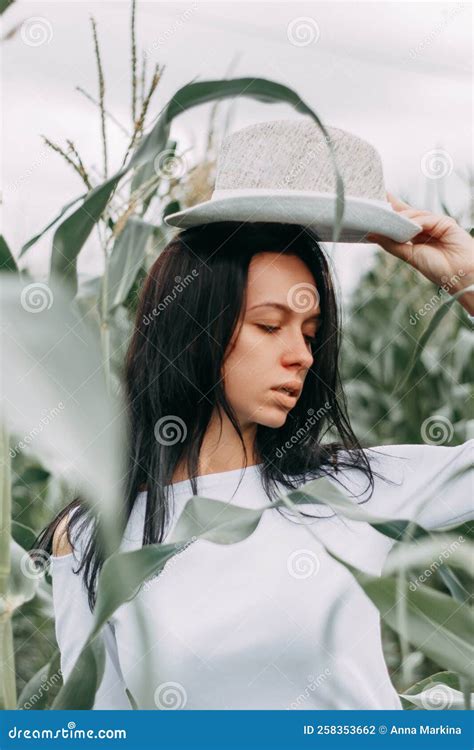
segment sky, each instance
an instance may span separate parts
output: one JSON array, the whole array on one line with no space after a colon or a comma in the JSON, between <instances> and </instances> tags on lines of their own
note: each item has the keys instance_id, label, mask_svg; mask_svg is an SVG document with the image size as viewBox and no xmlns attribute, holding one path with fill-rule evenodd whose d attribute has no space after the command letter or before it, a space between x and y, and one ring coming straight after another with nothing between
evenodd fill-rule
<instances>
[{"instance_id":1,"label":"sky","mask_svg":"<svg viewBox=\"0 0 474 750\"><path fill-rule=\"evenodd\" d=\"M236 76L266 77L290 86L316 111L324 124L348 130L373 144L381 154L386 188L391 192L408 196L415 207L438 210L440 193L449 207L464 222L468 222L469 197L465 178L472 169L472 54L471 43L472 5L467 2L206 2L158 2L138 2L136 29L139 48L146 50L150 70L153 62L166 66L151 113L156 114L179 87L193 80ZM84 191L81 181L62 159L43 145L41 134L63 145L68 138L74 141L86 163L99 175L101 167L100 125L97 108L76 90L76 85L97 96L97 77L91 37L90 16L96 18L105 76L107 110L127 129L130 125L130 3L103 0L99 2L24 2L18 1L4 14L2 26L1 84L4 109L1 137L1 167L3 198L2 231L16 256L23 243L49 222L64 204ZM373 245L327 245L343 292L349 294L373 259ZM207 137L209 106L202 106L175 119L171 133L193 161L198 160ZM232 108L231 131L258 121L300 117L290 107L239 99ZM52 236L51 232L25 255L25 264L38 279L47 275ZM93 236L79 257L78 269L81 275L97 275L103 258ZM118 125L108 122L110 171L119 166L126 138ZM441 163L429 159L433 150L442 151ZM426 176L426 163L432 163L433 172Z\"/></svg>"}]
</instances>

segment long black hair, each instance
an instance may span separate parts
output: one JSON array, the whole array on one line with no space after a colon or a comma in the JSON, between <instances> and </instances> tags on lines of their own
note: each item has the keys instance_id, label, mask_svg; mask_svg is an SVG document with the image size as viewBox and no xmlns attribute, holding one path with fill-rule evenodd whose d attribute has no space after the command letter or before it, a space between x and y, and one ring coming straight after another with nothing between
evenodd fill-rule
<instances>
[{"instance_id":1,"label":"long black hair","mask_svg":"<svg viewBox=\"0 0 474 750\"><path fill-rule=\"evenodd\" d=\"M129 427L129 460L126 480L125 521L129 518L140 490L147 490L143 537L143 546L164 540L172 516L165 487L171 483L178 463L186 467L193 493L197 494L198 459L205 434L215 407L227 415L241 440L247 465L247 452L237 418L226 398L222 378L222 364L233 333L238 330L245 304L248 270L252 256L264 251L290 254L301 258L313 275L320 300L321 323L312 346L314 361L306 376L301 396L281 427L256 426L255 453L262 465L260 469L263 488L270 500L275 500L279 484L291 490L302 482L329 473L334 477L341 467L357 468L365 474L372 494L374 485L373 472L364 450L351 429L338 368L341 335L337 302L327 261L316 234L302 226L285 224L220 222L181 231L163 250L146 276L140 293L135 322L126 358L124 377ZM89 507L78 497L57 515L36 540L35 548L51 552L53 534L65 516L68 541L72 528L82 520L81 533L89 514ZM95 524L76 572L83 571L90 607L94 607L97 576L105 559Z\"/></svg>"}]
</instances>

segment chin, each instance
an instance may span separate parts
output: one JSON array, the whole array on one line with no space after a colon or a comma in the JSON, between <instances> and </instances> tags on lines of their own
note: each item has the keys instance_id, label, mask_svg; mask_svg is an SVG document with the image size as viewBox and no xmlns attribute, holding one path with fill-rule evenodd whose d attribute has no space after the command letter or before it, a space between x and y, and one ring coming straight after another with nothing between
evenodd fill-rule
<instances>
[{"instance_id":1,"label":"chin","mask_svg":"<svg viewBox=\"0 0 474 750\"><path fill-rule=\"evenodd\" d=\"M262 407L259 411L253 414L253 419L256 423L269 428L278 428L284 425L288 416L288 412L282 409L267 407Z\"/></svg>"}]
</instances>

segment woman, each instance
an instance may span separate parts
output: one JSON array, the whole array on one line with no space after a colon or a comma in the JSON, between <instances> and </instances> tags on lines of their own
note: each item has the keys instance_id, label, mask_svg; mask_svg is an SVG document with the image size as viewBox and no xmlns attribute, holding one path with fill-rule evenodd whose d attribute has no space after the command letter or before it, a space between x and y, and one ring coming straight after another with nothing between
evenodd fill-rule
<instances>
[{"instance_id":1,"label":"woman","mask_svg":"<svg viewBox=\"0 0 474 750\"><path fill-rule=\"evenodd\" d=\"M364 450L353 433L346 412L338 370L340 327L331 276L317 233L292 221L268 221L231 220L224 210L226 221L196 219L165 248L148 274L141 295L125 371L130 420L130 452L123 551L168 540L191 494L218 499L249 508L268 506L254 532L241 542L224 546L200 539L189 545L138 592L141 620L130 602L119 608L101 633L106 646L106 668L93 708L130 709L129 693L143 709L401 709L384 661L378 613L346 568L329 555L326 548L373 575L379 574L392 543L369 525L341 518L325 506L309 506L304 521L270 506L278 495L324 474L377 515L416 519L429 529L472 518L467 474L453 482L448 498L435 492L450 475L471 462L473 441L454 448L400 444ZM103 562L94 529L89 526L86 508L76 501L65 509L42 535L41 544L52 551L53 592L63 677L67 677L91 628L97 576ZM462 282L451 293L474 282L472 239L454 220L411 208L390 196L392 207L403 219L416 220L412 245L379 235L370 238L438 284L456 276ZM417 492L425 496L427 486L433 487L433 500L420 510L416 503ZM460 296L460 304L474 314L473 292Z\"/></svg>"}]
</instances>

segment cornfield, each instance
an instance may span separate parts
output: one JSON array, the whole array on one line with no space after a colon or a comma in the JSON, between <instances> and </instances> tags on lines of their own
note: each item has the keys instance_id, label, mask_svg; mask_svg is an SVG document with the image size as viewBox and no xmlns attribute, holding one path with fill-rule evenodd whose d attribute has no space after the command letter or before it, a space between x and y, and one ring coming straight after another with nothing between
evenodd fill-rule
<instances>
[{"instance_id":1,"label":"cornfield","mask_svg":"<svg viewBox=\"0 0 474 750\"><path fill-rule=\"evenodd\" d=\"M291 89L270 79L246 78L192 82L178 90L149 127L147 117L163 71L157 67L147 81L145 65L139 75L135 40L132 35L132 103L130 139L119 169L111 174L106 129L105 89L97 26L92 21L92 35L99 80L98 110L103 159L101 180L95 182L71 138L67 148L46 139L47 144L76 172L87 191L63 206L53 221L14 254L1 237L3 403L1 440L0 621L1 704L3 709L91 709L102 676L105 653L97 636L109 618L194 537L228 544L244 540L257 526L261 513L198 497L189 499L187 509L199 506L200 527L191 523L192 511L178 523L171 543L152 545L133 552L120 552L120 518L117 512L125 463L122 368L139 290L146 273L172 235L164 220L167 214L206 198L212 186L216 149L214 126L218 104L241 96L265 103L284 103L308 117L327 135L319 116ZM415 326L409 320L438 290L381 253L351 300L343 346L342 366L350 413L356 431L368 445L420 441L420 425L434 413L453 424L452 445L474 435L474 418L466 406L472 396L474 335L471 321L453 297L441 295ZM471 707L472 677L472 523L431 532L412 522L373 517L322 478L280 498L280 505L298 512L307 503L326 503L344 517L364 521L395 542L382 576L375 578L341 560L380 612L382 619L386 660L405 709L422 708L425 688L442 683L452 692L452 708ZM63 683L56 644L48 560L37 556L31 546L39 531L79 490L99 517L109 556L100 575L93 628L70 677ZM189 170L178 144L170 135L172 123L182 112L213 102L206 158ZM53 231L49 280L33 279L18 263L45 233ZM103 257L103 274L83 282L77 275L77 259L94 231ZM428 583L409 588L409 579L432 565L462 535L462 540ZM334 160L338 199L333 240L338 241L344 202L344 187Z\"/></svg>"}]
</instances>

